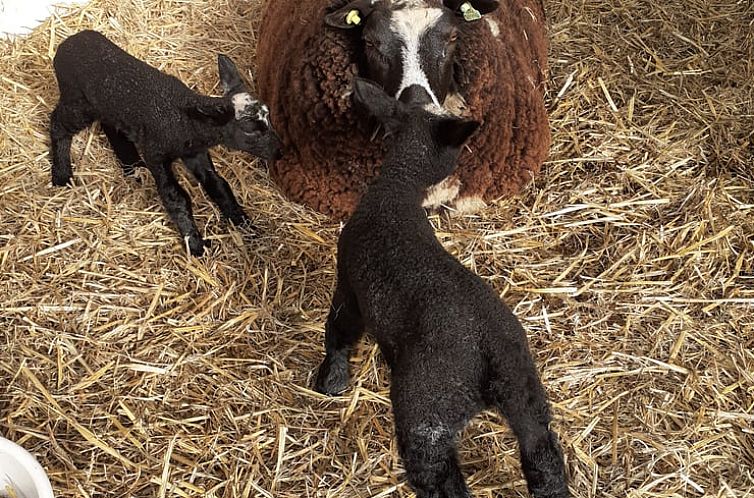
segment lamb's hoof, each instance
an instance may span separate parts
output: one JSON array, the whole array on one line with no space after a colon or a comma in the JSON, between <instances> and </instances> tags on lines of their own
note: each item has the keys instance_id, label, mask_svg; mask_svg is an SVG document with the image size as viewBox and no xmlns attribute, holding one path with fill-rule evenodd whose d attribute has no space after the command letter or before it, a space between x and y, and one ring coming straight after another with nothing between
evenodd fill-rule
<instances>
[{"instance_id":1,"label":"lamb's hoof","mask_svg":"<svg viewBox=\"0 0 754 498\"><path fill-rule=\"evenodd\" d=\"M73 181L71 173L62 173L53 171L52 178L52 185L59 187L69 186L73 186Z\"/></svg>"},{"instance_id":2,"label":"lamb's hoof","mask_svg":"<svg viewBox=\"0 0 754 498\"><path fill-rule=\"evenodd\" d=\"M234 215L229 218L232 224L238 228L244 230L252 231L257 229L249 217L244 213Z\"/></svg>"},{"instance_id":3,"label":"lamb's hoof","mask_svg":"<svg viewBox=\"0 0 754 498\"><path fill-rule=\"evenodd\" d=\"M230 219L231 223L241 232L243 239L248 241L256 238L258 229L249 218L244 214L241 216L235 217Z\"/></svg>"},{"instance_id":4,"label":"lamb's hoof","mask_svg":"<svg viewBox=\"0 0 754 498\"><path fill-rule=\"evenodd\" d=\"M124 169L124 177L129 180L134 182L139 185L143 184L142 178L137 175L135 169L129 171Z\"/></svg>"},{"instance_id":5,"label":"lamb's hoof","mask_svg":"<svg viewBox=\"0 0 754 498\"><path fill-rule=\"evenodd\" d=\"M572 497L565 480L564 475L548 482L536 482L528 483L529 491L533 498L572 498ZM562 473L561 469L558 473Z\"/></svg>"},{"instance_id":6,"label":"lamb's hoof","mask_svg":"<svg viewBox=\"0 0 754 498\"><path fill-rule=\"evenodd\" d=\"M553 493L537 494L531 494L536 498L572 498L571 493L567 490L562 490Z\"/></svg>"},{"instance_id":7,"label":"lamb's hoof","mask_svg":"<svg viewBox=\"0 0 754 498\"><path fill-rule=\"evenodd\" d=\"M210 247L211 243L203 239L199 236L188 236L188 242L189 250L192 256L199 257L203 255L206 247Z\"/></svg>"},{"instance_id":8,"label":"lamb's hoof","mask_svg":"<svg viewBox=\"0 0 754 498\"><path fill-rule=\"evenodd\" d=\"M320 366L315 383L315 389L320 393L332 396L340 394L347 389L349 380L348 363L346 360L335 360L327 357Z\"/></svg>"}]
</instances>

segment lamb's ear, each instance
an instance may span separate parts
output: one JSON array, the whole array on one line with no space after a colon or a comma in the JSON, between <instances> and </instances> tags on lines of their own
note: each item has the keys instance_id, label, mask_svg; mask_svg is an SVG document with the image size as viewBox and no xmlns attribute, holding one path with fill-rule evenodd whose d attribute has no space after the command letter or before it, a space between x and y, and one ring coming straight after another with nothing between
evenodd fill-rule
<instances>
[{"instance_id":1,"label":"lamb's ear","mask_svg":"<svg viewBox=\"0 0 754 498\"><path fill-rule=\"evenodd\" d=\"M240 74L234 62L228 57L222 54L218 54L218 69L219 75L225 94L236 93L244 90L244 84Z\"/></svg>"},{"instance_id":2,"label":"lamb's ear","mask_svg":"<svg viewBox=\"0 0 754 498\"><path fill-rule=\"evenodd\" d=\"M453 11L461 11L461 6L466 3L469 3L477 11L482 15L492 12L499 7L499 0L442 0L445 7Z\"/></svg>"},{"instance_id":3,"label":"lamb's ear","mask_svg":"<svg viewBox=\"0 0 754 498\"><path fill-rule=\"evenodd\" d=\"M326 15L325 20L326 25L334 28L343 29L350 29L362 26L365 18L369 16L375 8L374 5L375 0L355 0L350 2L341 8Z\"/></svg>"},{"instance_id":4,"label":"lamb's ear","mask_svg":"<svg viewBox=\"0 0 754 498\"><path fill-rule=\"evenodd\" d=\"M353 99L356 104L363 107L368 113L382 123L389 131L401 124L401 111L404 105L396 99L389 96L382 88L372 81L362 78L356 77L353 81Z\"/></svg>"},{"instance_id":5,"label":"lamb's ear","mask_svg":"<svg viewBox=\"0 0 754 498\"><path fill-rule=\"evenodd\" d=\"M473 133L477 130L480 125L479 121L468 120L452 117L442 119L435 125L435 136L439 143L445 146L453 148L460 148Z\"/></svg>"},{"instance_id":6,"label":"lamb's ear","mask_svg":"<svg viewBox=\"0 0 754 498\"><path fill-rule=\"evenodd\" d=\"M202 102L189 107L185 110L190 117L203 121L209 121L218 125L222 125L231 121L235 116L235 111L232 103L223 100L218 98L208 102Z\"/></svg>"}]
</instances>

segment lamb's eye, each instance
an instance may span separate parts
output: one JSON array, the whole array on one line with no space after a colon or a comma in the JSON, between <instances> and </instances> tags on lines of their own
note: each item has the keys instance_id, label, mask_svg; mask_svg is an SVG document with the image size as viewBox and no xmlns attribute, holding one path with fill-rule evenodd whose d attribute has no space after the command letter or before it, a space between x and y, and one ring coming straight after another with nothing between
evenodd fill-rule
<instances>
[{"instance_id":1,"label":"lamb's eye","mask_svg":"<svg viewBox=\"0 0 754 498\"><path fill-rule=\"evenodd\" d=\"M458 32L453 32L450 37L448 41L449 44L452 44L456 42L458 38Z\"/></svg>"},{"instance_id":2,"label":"lamb's eye","mask_svg":"<svg viewBox=\"0 0 754 498\"><path fill-rule=\"evenodd\" d=\"M243 131L248 135L254 134L266 131L267 127L265 123L262 121L254 119L250 119L244 122Z\"/></svg>"}]
</instances>

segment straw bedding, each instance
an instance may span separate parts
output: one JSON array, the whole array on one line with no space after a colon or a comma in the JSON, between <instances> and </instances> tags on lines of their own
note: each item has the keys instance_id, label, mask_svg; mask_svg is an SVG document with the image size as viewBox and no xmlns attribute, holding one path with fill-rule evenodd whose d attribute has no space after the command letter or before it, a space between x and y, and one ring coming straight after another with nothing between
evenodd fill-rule
<instances>
[{"instance_id":1,"label":"straw bedding","mask_svg":"<svg viewBox=\"0 0 754 498\"><path fill-rule=\"evenodd\" d=\"M216 244L202 260L185 257L148 176L141 186L123 176L98 129L80 133L73 148L77 185L71 190L50 187L46 126L57 92L49 58L62 37L84 27L102 30L130 52L177 75L202 91L218 92L214 52L228 52L243 68L252 69L261 2L221 0L97 0L49 21L28 38L0 44L0 433L37 454L60 497L132 496L195 497L410 496L393 443L386 370L373 343L366 340L354 356L353 390L329 400L309 390L312 374L322 356L323 324L334 279L336 225L282 198L261 166L244 155L217 150L216 161L260 229L254 242L223 226L210 203L189 179L197 220ZM451 252L489 281L512 306L526 326L551 399L576 497L745 497L754 494L754 81L754 4L740 0L592 0L548 0L552 40L549 106L553 131L552 157L528 191L474 216L434 215L438 234ZM466 429L460 445L464 470L476 496L527 496L517 460L517 446L501 417L487 412Z\"/></svg>"}]
</instances>

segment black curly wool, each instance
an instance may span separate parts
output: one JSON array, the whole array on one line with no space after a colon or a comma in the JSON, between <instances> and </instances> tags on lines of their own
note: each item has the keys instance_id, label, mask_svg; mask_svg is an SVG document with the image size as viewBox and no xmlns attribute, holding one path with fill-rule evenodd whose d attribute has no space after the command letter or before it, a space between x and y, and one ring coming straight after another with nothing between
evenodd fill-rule
<instances>
[{"instance_id":1,"label":"black curly wool","mask_svg":"<svg viewBox=\"0 0 754 498\"><path fill-rule=\"evenodd\" d=\"M158 192L167 211L195 255L201 254L206 243L200 235L193 219L189 196L178 183L170 167L179 157L199 181L226 218L237 224L245 224L248 219L225 180L216 172L207 149L220 144L267 158L277 157L280 145L279 140L269 124L266 106L250 98L233 63L226 57L220 55L218 62L226 93L225 97L217 98L197 94L176 78L166 74L131 56L98 32L87 30L73 35L60 44L53 62L61 97L51 116L50 128L52 160L52 184L59 186L68 184L72 178L70 151L72 136L96 120L100 121L103 129L127 175L133 174L136 166L147 167L155 179Z\"/></svg>"},{"instance_id":2,"label":"black curly wool","mask_svg":"<svg viewBox=\"0 0 754 498\"><path fill-rule=\"evenodd\" d=\"M517 319L485 282L447 253L437 239L422 207L423 191L453 172L461 146L478 124L436 116L417 108L409 109L374 86L357 79L355 96L379 116L388 105L398 107L384 112L387 127L393 130L379 178L371 185L346 224L338 241L337 284L326 325L326 356L317 374L316 389L332 395L347 388L349 354L366 328L374 335L391 370L391 397L399 449L410 483L419 498L457 498L470 496L459 467L456 449L456 436L481 409L496 407L507 419L520 443L522 467L532 496L536 498L569 498L562 456L556 436L549 430L550 416L548 402L529 351L526 335Z\"/></svg>"}]
</instances>

